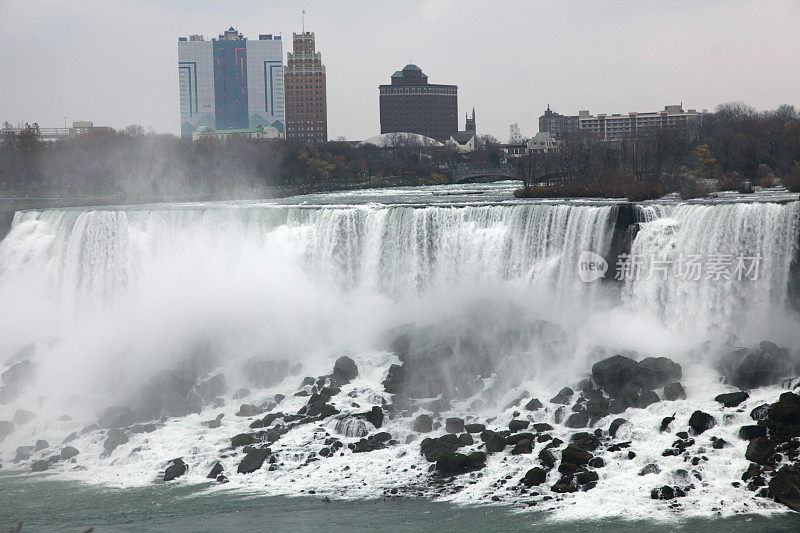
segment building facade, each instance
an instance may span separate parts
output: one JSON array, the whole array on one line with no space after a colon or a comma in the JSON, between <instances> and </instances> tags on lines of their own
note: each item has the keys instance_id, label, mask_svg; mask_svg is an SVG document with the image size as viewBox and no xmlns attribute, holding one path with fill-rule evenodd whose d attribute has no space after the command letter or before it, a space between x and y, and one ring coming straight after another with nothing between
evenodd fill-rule
<instances>
[{"instance_id":1,"label":"building facade","mask_svg":"<svg viewBox=\"0 0 800 533\"><path fill-rule=\"evenodd\" d=\"M268 34L259 35L259 40L248 40L232 27L215 39L205 40L201 34L178 38L178 62L181 120L181 135L189 139L198 128L210 127L218 130L272 128L282 137L285 133L283 61L282 42L281 37Z\"/></svg>"},{"instance_id":2,"label":"building facade","mask_svg":"<svg viewBox=\"0 0 800 533\"><path fill-rule=\"evenodd\" d=\"M379 97L381 134L400 132L417 133L445 143L451 136L458 131L458 118L457 85L428 84L428 78L417 65L410 64L391 75L391 84L379 85Z\"/></svg>"},{"instance_id":3,"label":"building facade","mask_svg":"<svg viewBox=\"0 0 800 533\"><path fill-rule=\"evenodd\" d=\"M293 51L288 53L285 71L286 111L286 139L313 142L327 142L326 68L322 63L321 53L315 50L315 36L313 32L293 33Z\"/></svg>"},{"instance_id":4,"label":"building facade","mask_svg":"<svg viewBox=\"0 0 800 533\"><path fill-rule=\"evenodd\" d=\"M654 128L669 128L682 134L688 136L695 134L701 122L701 114L692 108L685 112L681 105L668 105L661 111L640 113L636 112L608 115L604 114L590 115L588 111L580 111L579 116L579 129L592 131L605 140L613 141L643 133Z\"/></svg>"},{"instance_id":5,"label":"building facade","mask_svg":"<svg viewBox=\"0 0 800 533\"><path fill-rule=\"evenodd\" d=\"M568 116L562 115L551 110L549 104L543 115L539 117L539 132L547 132L553 137L558 140L564 140L573 132L579 128L579 116Z\"/></svg>"},{"instance_id":6,"label":"building facade","mask_svg":"<svg viewBox=\"0 0 800 533\"><path fill-rule=\"evenodd\" d=\"M509 139L508 144L513 145L517 145L524 144L526 140L522 134L518 123L510 124L509 131Z\"/></svg>"}]
</instances>

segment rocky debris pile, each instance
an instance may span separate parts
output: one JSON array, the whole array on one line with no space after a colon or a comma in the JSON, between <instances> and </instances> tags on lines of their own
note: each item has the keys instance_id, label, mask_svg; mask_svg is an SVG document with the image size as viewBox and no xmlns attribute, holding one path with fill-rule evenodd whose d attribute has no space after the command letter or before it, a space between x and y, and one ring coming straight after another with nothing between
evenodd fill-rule
<instances>
[{"instance_id":1,"label":"rocky debris pile","mask_svg":"<svg viewBox=\"0 0 800 533\"><path fill-rule=\"evenodd\" d=\"M748 489L756 492L757 496L771 497L796 511L800 511L800 396L792 392L785 392L780 395L778 401L768 406L759 406L752 410L750 416L757 424L742 426L739 431L740 437L749 441L744 457L751 462L742 476L742 481L747 483Z\"/></svg>"},{"instance_id":2,"label":"rocky debris pile","mask_svg":"<svg viewBox=\"0 0 800 533\"><path fill-rule=\"evenodd\" d=\"M486 454L480 451L476 451L467 455L455 452L446 452L440 455L436 461L435 470L439 475L446 476L453 476L482 469L485 465L486 459Z\"/></svg>"},{"instance_id":3,"label":"rocky debris pile","mask_svg":"<svg viewBox=\"0 0 800 533\"><path fill-rule=\"evenodd\" d=\"M655 390L663 387L665 399L675 400L685 398L685 392L679 381L682 376L681 366L667 357L647 357L638 362L628 357L619 354L596 362L592 368L592 381L611 398L606 410L602 398L595 394L593 407L597 415L620 414L630 407L644 408L661 400ZM583 388L589 388L587 383Z\"/></svg>"},{"instance_id":4,"label":"rocky debris pile","mask_svg":"<svg viewBox=\"0 0 800 533\"><path fill-rule=\"evenodd\" d=\"M736 348L718 361L717 367L726 382L735 387L742 389L749 389L776 384L781 378L798 375L800 368L798 361L791 357L788 349L779 347L770 341L762 341L757 348Z\"/></svg>"}]
</instances>

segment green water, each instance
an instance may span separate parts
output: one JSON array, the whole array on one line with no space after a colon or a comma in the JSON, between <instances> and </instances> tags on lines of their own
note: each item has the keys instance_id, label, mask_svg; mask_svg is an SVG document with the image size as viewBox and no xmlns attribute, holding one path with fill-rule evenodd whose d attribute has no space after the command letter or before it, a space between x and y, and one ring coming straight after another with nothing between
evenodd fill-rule
<instances>
[{"instance_id":1,"label":"green water","mask_svg":"<svg viewBox=\"0 0 800 533\"><path fill-rule=\"evenodd\" d=\"M462 532L474 531L513 532L652 532L665 531L746 533L760 531L800 531L800 514L789 514L771 517L746 516L724 519L695 519L672 523L650 523L617 521L575 522L556 522L540 513L523 512L498 506L460 507L427 501L402 498L365 501L324 501L320 498L248 497L232 492L204 493L205 487L157 484L145 488L125 489L110 489L58 480L46 475L35 476L4 473L0 475L0 531L8 530L18 520L24 520L23 532L84 531L90 527L96 532L167 532L278 531L381 532L385 531Z\"/></svg>"}]
</instances>

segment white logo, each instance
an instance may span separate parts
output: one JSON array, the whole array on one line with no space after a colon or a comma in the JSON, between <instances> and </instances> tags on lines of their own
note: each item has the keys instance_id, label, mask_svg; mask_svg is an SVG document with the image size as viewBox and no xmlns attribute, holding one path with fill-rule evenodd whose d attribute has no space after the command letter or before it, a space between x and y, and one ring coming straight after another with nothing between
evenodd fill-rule
<instances>
[{"instance_id":1,"label":"white logo","mask_svg":"<svg viewBox=\"0 0 800 533\"><path fill-rule=\"evenodd\" d=\"M601 256L591 251L583 251L579 257L578 266L578 271L580 279L584 282L592 282L597 280L603 278L608 268L607 261Z\"/></svg>"}]
</instances>

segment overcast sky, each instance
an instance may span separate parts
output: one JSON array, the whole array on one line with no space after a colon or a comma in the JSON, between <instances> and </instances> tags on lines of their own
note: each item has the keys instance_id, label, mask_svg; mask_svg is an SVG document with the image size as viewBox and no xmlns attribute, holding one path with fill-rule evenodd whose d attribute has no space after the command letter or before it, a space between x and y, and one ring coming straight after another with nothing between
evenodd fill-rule
<instances>
[{"instance_id":1,"label":"overcast sky","mask_svg":"<svg viewBox=\"0 0 800 533\"><path fill-rule=\"evenodd\" d=\"M301 3L277 0L244 1L0 0L0 32L5 40L0 52L0 121L36 121L43 127L63 126L64 116L119 128L134 123L159 132L179 133L177 37L197 33L210 37L233 25L251 39L262 33L283 34L285 55L293 31L301 31L300 7L306 9L306 28L314 32L327 69L329 136L362 139L379 133L378 86L409 61L421 66L431 83L458 84L459 127L463 128L464 112L476 107L478 131L507 140L509 123L518 122L524 134L533 135L538 129L538 117L549 103L558 113L575 114L580 109L609 113L657 110L670 103L683 103L686 108L712 109L719 103L739 99L761 110L785 103L800 105L800 0L746 1L503 1L439 0L393 1L305 0Z\"/></svg>"}]
</instances>

